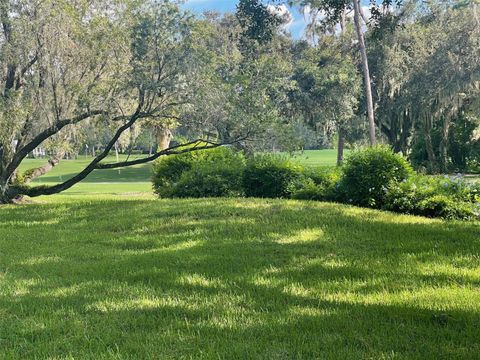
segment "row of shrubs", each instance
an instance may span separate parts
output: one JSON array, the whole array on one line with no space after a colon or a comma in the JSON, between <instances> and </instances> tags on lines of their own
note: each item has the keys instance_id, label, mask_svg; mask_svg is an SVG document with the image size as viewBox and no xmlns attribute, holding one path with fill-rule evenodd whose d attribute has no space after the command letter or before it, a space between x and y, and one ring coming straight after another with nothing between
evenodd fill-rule
<instances>
[{"instance_id":1,"label":"row of shrubs","mask_svg":"<svg viewBox=\"0 0 480 360\"><path fill-rule=\"evenodd\" d=\"M338 202L410 214L451 219L477 219L480 215L480 184L469 183L459 176L455 177L435 177L416 174L405 159L383 145L358 151L351 154L342 168L323 169L307 168L285 157L268 154L246 158L243 153L225 147L213 150L187 153L165 157L155 163L153 180L155 192L161 197L167 198L184 197L240 197L287 198Z\"/></svg>"}]
</instances>

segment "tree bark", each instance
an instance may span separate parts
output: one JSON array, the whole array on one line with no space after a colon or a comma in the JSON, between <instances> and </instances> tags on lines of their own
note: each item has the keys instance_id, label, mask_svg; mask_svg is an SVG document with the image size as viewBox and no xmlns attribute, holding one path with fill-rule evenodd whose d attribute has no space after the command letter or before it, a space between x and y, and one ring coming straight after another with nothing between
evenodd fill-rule
<instances>
[{"instance_id":1,"label":"tree bark","mask_svg":"<svg viewBox=\"0 0 480 360\"><path fill-rule=\"evenodd\" d=\"M431 134L431 119L426 118L425 122L424 135L425 143L427 154L429 165L429 172L435 172L436 170L436 157L433 145Z\"/></svg>"},{"instance_id":2,"label":"tree bark","mask_svg":"<svg viewBox=\"0 0 480 360\"><path fill-rule=\"evenodd\" d=\"M477 24L477 26L480 26L480 19L478 14L477 3L478 0L471 0L470 4L471 6L473 15L475 20Z\"/></svg>"},{"instance_id":3,"label":"tree bark","mask_svg":"<svg viewBox=\"0 0 480 360\"><path fill-rule=\"evenodd\" d=\"M337 158L337 166L341 166L343 163L344 158L344 154L345 136L344 131L342 127L339 127L338 130L338 139Z\"/></svg>"},{"instance_id":4,"label":"tree bark","mask_svg":"<svg viewBox=\"0 0 480 360\"><path fill-rule=\"evenodd\" d=\"M361 19L360 0L353 0L354 8L354 21L358 39L361 58L362 68L364 80L365 93L366 97L367 105L367 113L369 125L369 135L370 143L373 147L376 143L375 125L372 90L371 87L371 81L369 69L368 60L364 36L362 29Z\"/></svg>"},{"instance_id":5,"label":"tree bark","mask_svg":"<svg viewBox=\"0 0 480 360\"><path fill-rule=\"evenodd\" d=\"M114 149L115 149L116 161L119 162L119 153L118 142L119 141L115 142Z\"/></svg>"},{"instance_id":6,"label":"tree bark","mask_svg":"<svg viewBox=\"0 0 480 360\"><path fill-rule=\"evenodd\" d=\"M449 138L450 122L448 116L445 116L443 122L442 133L442 137L440 143L440 151L441 171L444 172L444 173L448 171L448 142Z\"/></svg>"},{"instance_id":7,"label":"tree bark","mask_svg":"<svg viewBox=\"0 0 480 360\"><path fill-rule=\"evenodd\" d=\"M167 149L170 147L170 143L173 135L171 131L167 126L163 125L162 126L158 126L156 130L156 136L158 148L159 151Z\"/></svg>"},{"instance_id":8,"label":"tree bark","mask_svg":"<svg viewBox=\"0 0 480 360\"><path fill-rule=\"evenodd\" d=\"M44 175L50 171L59 164L60 161L63 156L63 154L61 155L55 156L50 158L45 165L42 166L28 171L23 180L24 180L25 183L29 183L35 179L43 175Z\"/></svg>"},{"instance_id":9,"label":"tree bark","mask_svg":"<svg viewBox=\"0 0 480 360\"><path fill-rule=\"evenodd\" d=\"M3 204L10 204L15 202L15 201L20 195L17 190L18 189L13 188L9 182L10 181L5 181L4 179L0 179L0 205Z\"/></svg>"}]
</instances>

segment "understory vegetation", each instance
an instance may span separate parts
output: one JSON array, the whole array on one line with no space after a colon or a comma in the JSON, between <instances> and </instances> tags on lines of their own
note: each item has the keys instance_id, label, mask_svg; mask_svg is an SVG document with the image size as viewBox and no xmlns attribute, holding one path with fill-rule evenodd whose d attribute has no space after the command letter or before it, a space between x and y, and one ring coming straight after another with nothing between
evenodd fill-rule
<instances>
[{"instance_id":1,"label":"understory vegetation","mask_svg":"<svg viewBox=\"0 0 480 360\"><path fill-rule=\"evenodd\" d=\"M0 211L0 359L66 358L87 359L189 358L324 359L476 359L480 351L478 325L480 318L480 297L478 286L480 270L478 223L447 222L328 203L267 199L197 199L153 200L96 194L79 196L61 195L40 198L40 203L23 206L3 206Z\"/></svg>"},{"instance_id":2,"label":"understory vegetation","mask_svg":"<svg viewBox=\"0 0 480 360\"><path fill-rule=\"evenodd\" d=\"M175 155L160 159L155 165L153 179L155 192L161 197L167 198L184 197L224 197L241 196L265 198L290 198L308 200L332 201L411 214L452 219L474 220L480 218L480 184L467 181L460 176L429 176L416 173L405 159L384 146L378 146L355 151L348 157L344 166L339 169L317 168L305 167L285 156L269 154L259 154L247 159L242 153L230 148L223 148L192 154Z\"/></svg>"}]
</instances>

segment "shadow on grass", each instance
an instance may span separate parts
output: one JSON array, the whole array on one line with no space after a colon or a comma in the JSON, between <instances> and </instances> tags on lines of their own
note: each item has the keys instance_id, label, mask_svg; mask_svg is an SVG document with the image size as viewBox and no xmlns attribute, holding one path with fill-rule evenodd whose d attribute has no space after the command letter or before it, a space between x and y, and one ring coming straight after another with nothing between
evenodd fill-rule
<instances>
[{"instance_id":1,"label":"shadow on grass","mask_svg":"<svg viewBox=\"0 0 480 360\"><path fill-rule=\"evenodd\" d=\"M479 324L480 319L479 300L480 237L478 224L435 221L329 204L272 200L207 200L172 201L110 201L25 206L0 209L0 328L5 329L0 336L0 345L12 356L34 357L71 354L81 357L110 357L281 358L453 358L472 359L480 353Z\"/></svg>"}]
</instances>

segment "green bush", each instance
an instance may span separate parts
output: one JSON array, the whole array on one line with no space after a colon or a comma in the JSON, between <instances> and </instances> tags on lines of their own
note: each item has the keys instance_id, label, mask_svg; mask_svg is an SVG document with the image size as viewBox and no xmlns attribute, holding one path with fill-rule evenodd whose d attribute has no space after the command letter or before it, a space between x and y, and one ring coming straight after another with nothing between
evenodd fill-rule
<instances>
[{"instance_id":1,"label":"green bush","mask_svg":"<svg viewBox=\"0 0 480 360\"><path fill-rule=\"evenodd\" d=\"M209 150L192 152L176 155L171 155L160 159L155 163L154 168L153 184L155 192L161 197L206 197L239 196L243 195L242 182L242 176L245 165L245 159L244 155L229 148L222 147L213 150Z\"/></svg>"},{"instance_id":2,"label":"green bush","mask_svg":"<svg viewBox=\"0 0 480 360\"><path fill-rule=\"evenodd\" d=\"M338 185L341 178L341 172L338 168L328 169L317 169L307 168L304 172L305 180L303 186L296 189L292 195L292 198L302 200L333 201L338 201Z\"/></svg>"},{"instance_id":3,"label":"green bush","mask_svg":"<svg viewBox=\"0 0 480 360\"><path fill-rule=\"evenodd\" d=\"M200 152L191 152L187 153L162 157L153 163L153 175L152 179L154 192L161 197L173 197L174 193L175 187L183 173L191 168L194 162L204 155Z\"/></svg>"},{"instance_id":4,"label":"green bush","mask_svg":"<svg viewBox=\"0 0 480 360\"><path fill-rule=\"evenodd\" d=\"M248 161L243 176L243 185L246 196L250 197L273 198L289 198L296 190L305 186L308 180L303 173L303 167L285 157L267 154L257 155Z\"/></svg>"},{"instance_id":5,"label":"green bush","mask_svg":"<svg viewBox=\"0 0 480 360\"><path fill-rule=\"evenodd\" d=\"M368 206L402 213L449 219L463 219L468 220L480 217L480 183L467 182L460 176L429 176L415 174L404 158L391 152L388 148L380 146L355 152L351 155L342 169L336 168L324 169L305 168L285 157L272 155L258 155L246 161L244 155L229 148L220 148L212 150L186 153L162 158L155 163L153 180L155 192L161 197L235 197L242 196L272 198L290 198L308 200L345 202L363 206Z\"/></svg>"},{"instance_id":6,"label":"green bush","mask_svg":"<svg viewBox=\"0 0 480 360\"><path fill-rule=\"evenodd\" d=\"M400 182L406 179L413 174L413 170L407 161L401 155L393 153L391 149L385 146L377 146L357 151L351 154L347 159L343 168L343 175L338 187L337 192L339 198L345 202L357 205L379 208L383 206L387 189L392 182Z\"/></svg>"},{"instance_id":7,"label":"green bush","mask_svg":"<svg viewBox=\"0 0 480 360\"><path fill-rule=\"evenodd\" d=\"M418 214L421 215L431 217L439 217L447 219L456 219L469 220L474 219L478 216L475 211L475 205L471 203L458 201L445 195L434 195L423 200L418 203Z\"/></svg>"},{"instance_id":8,"label":"green bush","mask_svg":"<svg viewBox=\"0 0 480 360\"><path fill-rule=\"evenodd\" d=\"M390 185L385 198L384 208L388 210L404 213L413 214L431 217L440 217L450 219L474 219L480 215L480 210L477 203L480 201L479 192L479 185L470 183L458 177L437 177L421 175L416 175L401 183L393 183Z\"/></svg>"}]
</instances>

